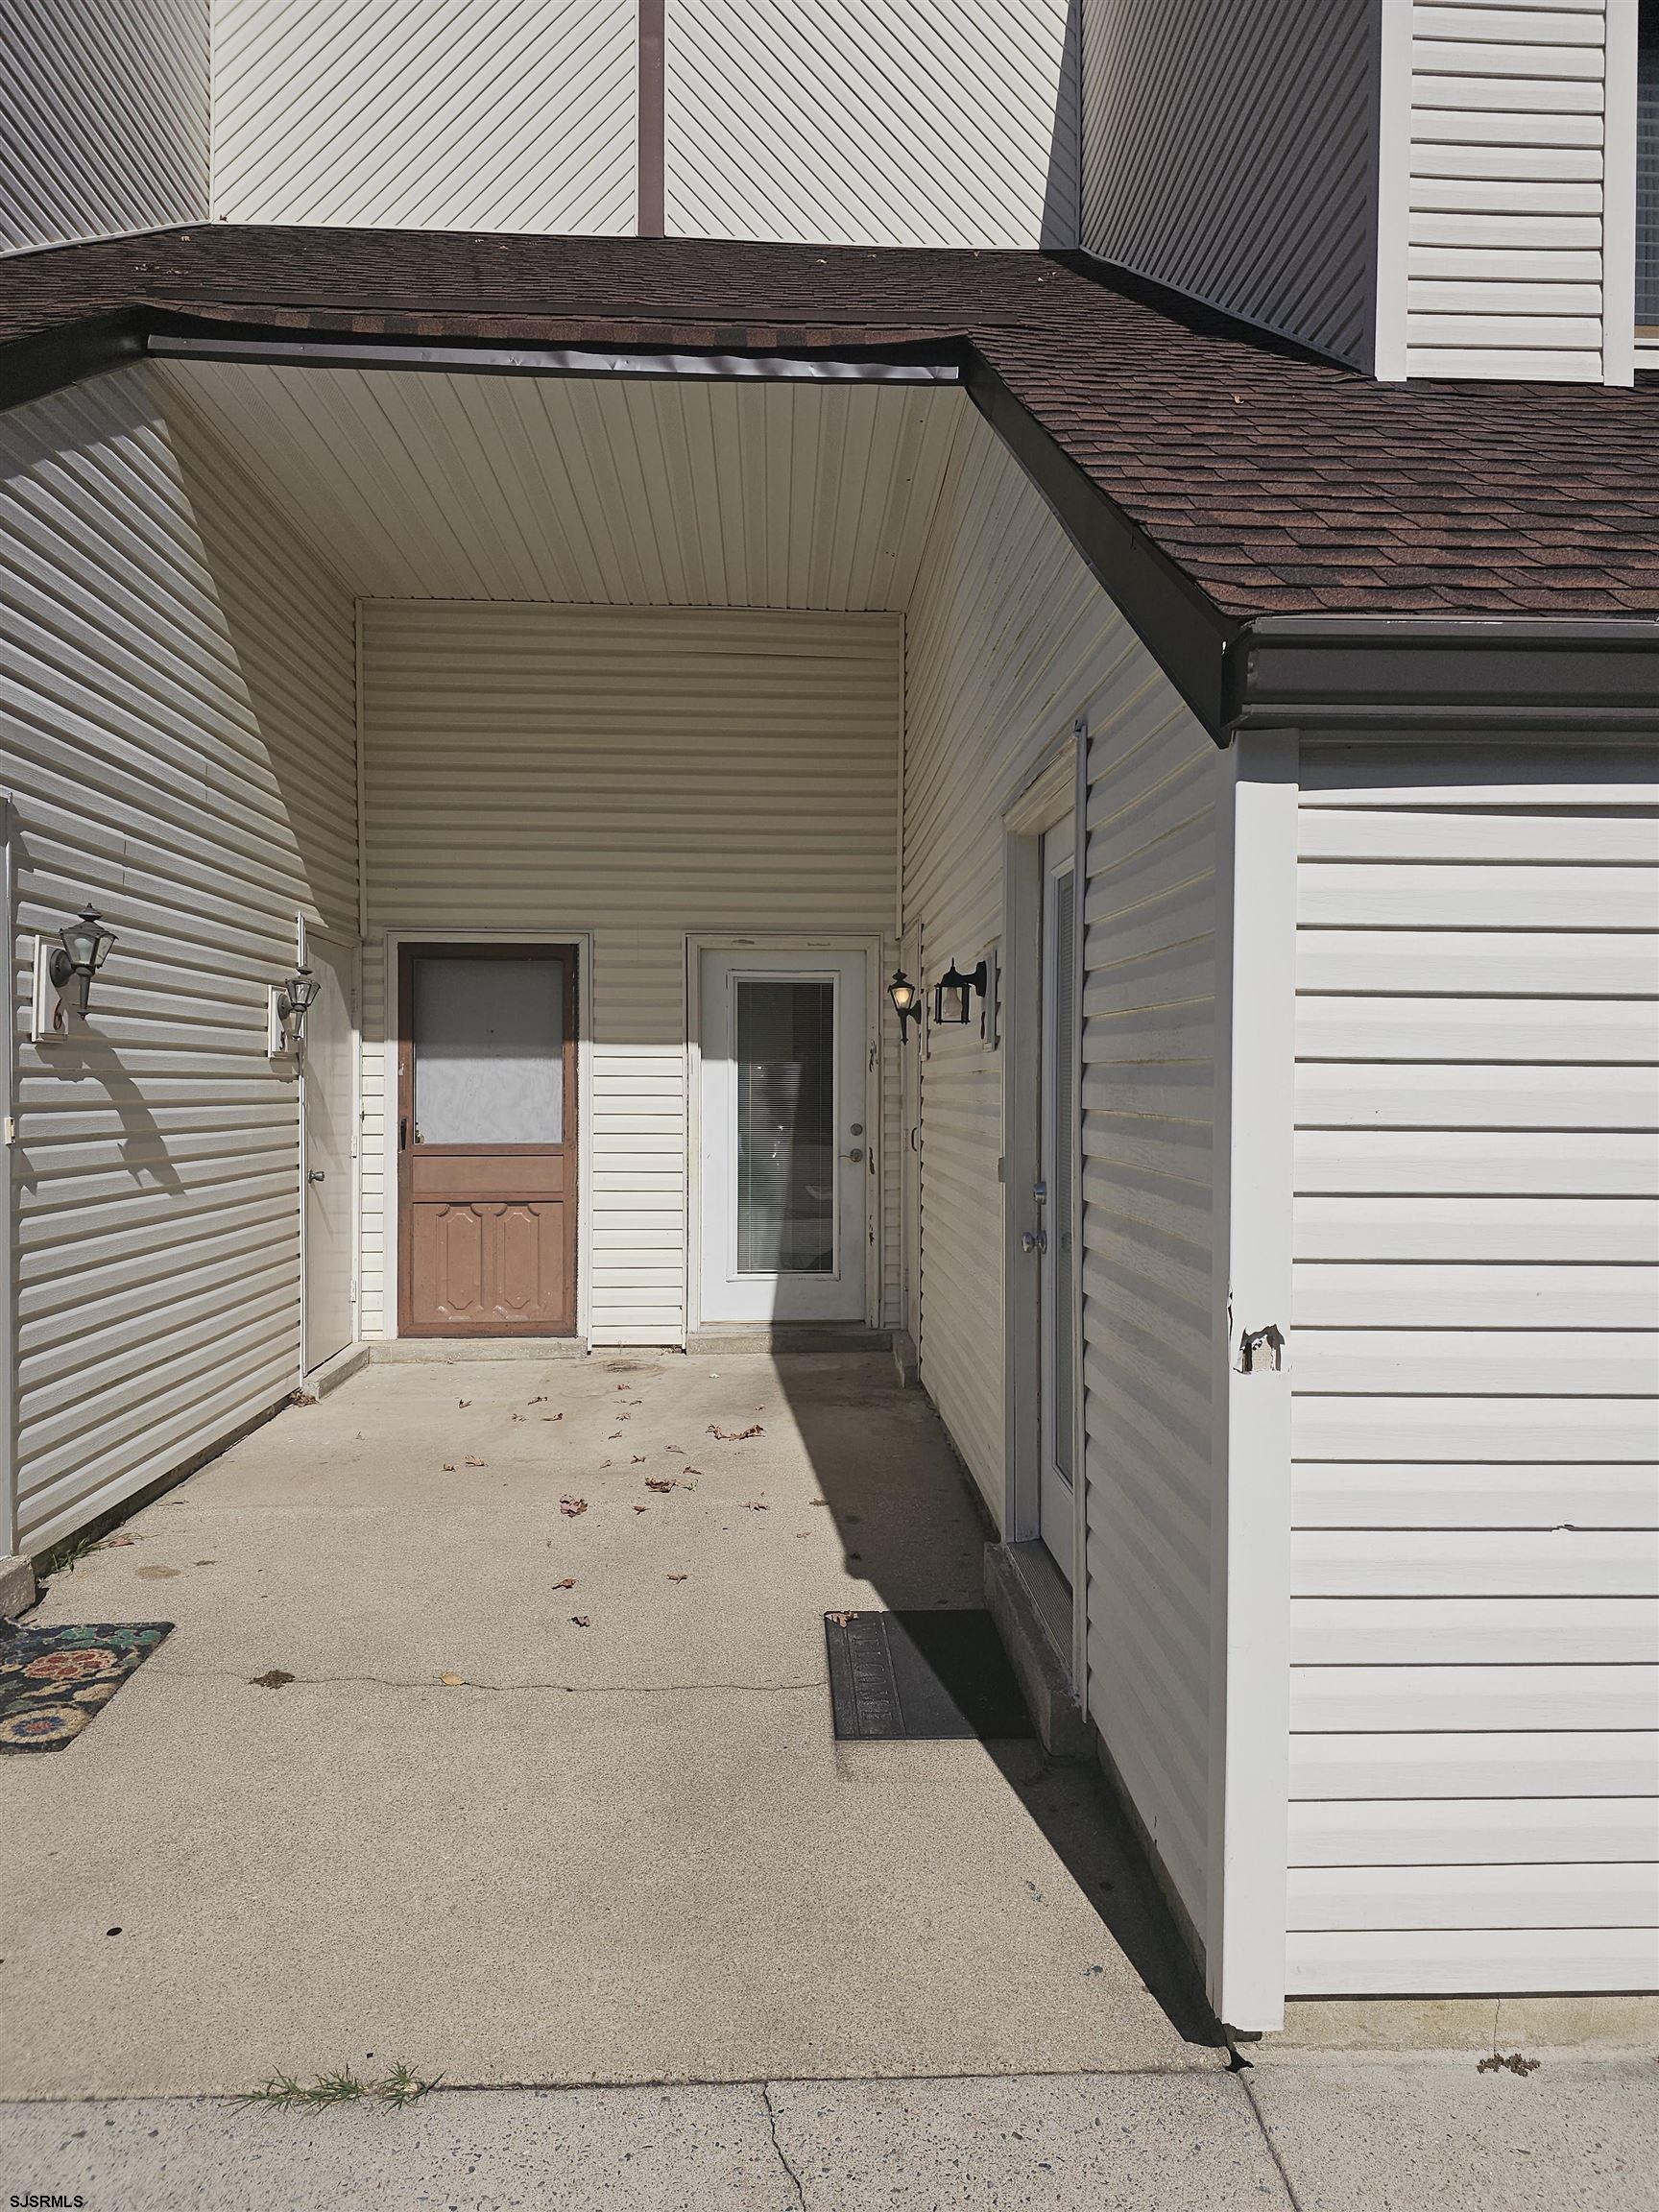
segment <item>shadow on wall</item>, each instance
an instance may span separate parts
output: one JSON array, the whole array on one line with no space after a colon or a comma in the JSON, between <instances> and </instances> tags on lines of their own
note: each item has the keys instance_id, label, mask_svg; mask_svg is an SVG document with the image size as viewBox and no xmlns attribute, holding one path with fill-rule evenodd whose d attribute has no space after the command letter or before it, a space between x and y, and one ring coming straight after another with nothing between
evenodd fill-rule
<instances>
[{"instance_id":1,"label":"shadow on wall","mask_svg":"<svg viewBox=\"0 0 1659 2212\"><path fill-rule=\"evenodd\" d=\"M1077 251L1081 248L1082 151L1081 146L1081 0L1069 1L1045 189L1040 243L1048 252Z\"/></svg>"},{"instance_id":2,"label":"shadow on wall","mask_svg":"<svg viewBox=\"0 0 1659 2212\"><path fill-rule=\"evenodd\" d=\"M849 1571L873 1586L875 1604L897 1613L982 1605L984 1547L995 1537L923 1391L904 1387L885 1360L784 1355L778 1361L779 1380L835 1525ZM1203 1995L1201 1981L1124 1818L1097 1767L1048 1763L1035 1740L988 1743L985 1747L1029 1817L1066 1866L1109 1935L1185 2041L1216 2048L1224 2039ZM884 1754L902 1760L906 1747L895 1743Z\"/></svg>"}]
</instances>

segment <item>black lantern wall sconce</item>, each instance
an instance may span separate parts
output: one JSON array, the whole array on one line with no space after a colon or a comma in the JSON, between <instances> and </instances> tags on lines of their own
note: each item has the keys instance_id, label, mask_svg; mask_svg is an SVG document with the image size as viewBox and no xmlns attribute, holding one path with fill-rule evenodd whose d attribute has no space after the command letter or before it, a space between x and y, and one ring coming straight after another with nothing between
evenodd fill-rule
<instances>
[{"instance_id":1,"label":"black lantern wall sconce","mask_svg":"<svg viewBox=\"0 0 1659 2212\"><path fill-rule=\"evenodd\" d=\"M905 1040L909 1023L913 1021L920 1022L922 994L921 987L909 981L903 970L900 968L896 970L887 987L888 996L900 1022L902 1045Z\"/></svg>"},{"instance_id":2,"label":"black lantern wall sconce","mask_svg":"<svg viewBox=\"0 0 1659 2212\"><path fill-rule=\"evenodd\" d=\"M271 987L269 1049L274 1056L295 1051L302 1039L306 1015L319 995L321 986L307 966L300 965L282 984Z\"/></svg>"},{"instance_id":3,"label":"black lantern wall sconce","mask_svg":"<svg viewBox=\"0 0 1659 2212\"><path fill-rule=\"evenodd\" d=\"M982 1002L986 998L989 982L989 973L987 961L982 957L974 970L965 974L959 971L953 962L935 985L933 999L933 1022L936 1026L968 1025L972 1017L972 998L976 994Z\"/></svg>"},{"instance_id":4,"label":"black lantern wall sconce","mask_svg":"<svg viewBox=\"0 0 1659 2212\"><path fill-rule=\"evenodd\" d=\"M79 916L60 929L58 946L41 940L44 977L59 1000L50 1010L49 1028L60 1033L64 1030L63 998L73 984L79 982L78 1010L84 1019L88 1012L93 979L101 970L117 937L89 902ZM37 1001L37 1033L44 1031L45 1006Z\"/></svg>"}]
</instances>

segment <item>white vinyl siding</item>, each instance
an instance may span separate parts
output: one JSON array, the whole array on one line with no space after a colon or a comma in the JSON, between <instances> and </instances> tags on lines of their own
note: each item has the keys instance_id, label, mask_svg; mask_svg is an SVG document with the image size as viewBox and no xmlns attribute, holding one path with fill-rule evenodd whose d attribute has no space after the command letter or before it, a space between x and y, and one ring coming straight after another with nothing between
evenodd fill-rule
<instances>
[{"instance_id":1,"label":"white vinyl siding","mask_svg":"<svg viewBox=\"0 0 1659 2212\"><path fill-rule=\"evenodd\" d=\"M1365 0L1271 0L1249 8L1215 6L1208 0L1082 0L1082 239L1085 251L1346 360L1368 367L1371 337L1377 54L1372 6Z\"/></svg>"},{"instance_id":2,"label":"white vinyl siding","mask_svg":"<svg viewBox=\"0 0 1659 2212\"><path fill-rule=\"evenodd\" d=\"M1379 364L1385 374L1600 381L1602 374L1606 0L1552 0L1551 5L1442 4L1442 0L1414 0L1409 9L1408 114L1385 113L1383 128L1409 143L1397 183L1386 165L1382 224L1398 236L1396 262L1404 280L1403 358ZM1631 180L1607 179L1604 188L1631 190Z\"/></svg>"},{"instance_id":3,"label":"white vinyl siding","mask_svg":"<svg viewBox=\"0 0 1659 2212\"><path fill-rule=\"evenodd\" d=\"M1062 248L1077 243L1076 63L1068 0L938 0L923 9L902 0L667 0L665 93L666 225L671 235L891 246Z\"/></svg>"},{"instance_id":4,"label":"white vinyl siding","mask_svg":"<svg viewBox=\"0 0 1659 2212\"><path fill-rule=\"evenodd\" d=\"M1292 1995L1655 1987L1659 1981L1659 792L1653 758L1615 750L1515 756L1468 746L1418 752L1304 744L1298 899L1289 1991Z\"/></svg>"},{"instance_id":5,"label":"white vinyl siding","mask_svg":"<svg viewBox=\"0 0 1659 2212\"><path fill-rule=\"evenodd\" d=\"M635 228L637 151L636 0L214 0L213 213L230 222L621 234Z\"/></svg>"},{"instance_id":6,"label":"white vinyl siding","mask_svg":"<svg viewBox=\"0 0 1659 2212\"><path fill-rule=\"evenodd\" d=\"M205 220L208 212L209 118L209 0L9 0L0 13L0 252Z\"/></svg>"},{"instance_id":7,"label":"white vinyl siding","mask_svg":"<svg viewBox=\"0 0 1659 2212\"><path fill-rule=\"evenodd\" d=\"M591 1068L592 1123L581 1132L589 1168L590 1338L596 1343L679 1343L687 1320L687 936L746 932L880 940L891 966L901 676L899 617L404 602L364 604L365 839L371 922L365 966L364 1330L392 1333L396 1299L387 1270L387 936L591 936L593 995L579 1016ZM891 1204L884 1249L896 1252Z\"/></svg>"},{"instance_id":8,"label":"white vinyl siding","mask_svg":"<svg viewBox=\"0 0 1659 2212\"><path fill-rule=\"evenodd\" d=\"M7 667L0 683L1 777L14 799L19 902L11 982L27 1030L34 936L54 933L89 896L118 934L84 1029L63 1045L19 1046L17 1143L8 1156L18 1222L18 1429L22 1544L36 1551L270 1410L296 1383L299 1353L299 1162L295 1083L266 1056L266 992L294 961L296 914L350 937L356 912L351 602L310 548L276 520L209 438L162 413L152 373L134 369L58 396L0 419L0 625Z\"/></svg>"},{"instance_id":9,"label":"white vinyl siding","mask_svg":"<svg viewBox=\"0 0 1659 2212\"><path fill-rule=\"evenodd\" d=\"M975 424L950 477L906 628L904 925L930 980L952 959L969 966L1003 928L1003 811L1079 714L1092 723L1083 1060L1083 1191L1089 1708L1192 1924L1204 1931L1209 1813L1213 985L1218 754L1077 556L1042 498L990 431ZM935 1033L921 1069L921 1376L996 1518L1004 1512L1003 1052L987 1050L974 1029Z\"/></svg>"}]
</instances>

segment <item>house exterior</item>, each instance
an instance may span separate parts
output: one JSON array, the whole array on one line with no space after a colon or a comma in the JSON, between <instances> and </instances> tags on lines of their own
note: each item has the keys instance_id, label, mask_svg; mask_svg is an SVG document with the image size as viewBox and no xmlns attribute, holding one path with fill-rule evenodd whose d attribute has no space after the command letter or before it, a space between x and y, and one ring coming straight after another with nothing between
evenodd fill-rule
<instances>
[{"instance_id":1,"label":"house exterior","mask_svg":"<svg viewBox=\"0 0 1659 2212\"><path fill-rule=\"evenodd\" d=\"M5 1002L11 1258L0 1374L8 1551L36 1557L206 1456L363 1345L519 1336L580 1347L897 1342L944 1421L1232 2028L1270 2032L1306 1998L1659 1989L1659 404L1641 375L1652 223L1647 9L1282 1L1248 12L1017 0L968 9L610 0L331 10L315 0L152 0L113 19L31 1L11 12L0 308L0 781L13 986ZM85 901L117 933L83 1013L50 955ZM301 1026L276 1001L299 968L319 987ZM913 1023L889 999L896 971L922 989Z\"/></svg>"}]
</instances>

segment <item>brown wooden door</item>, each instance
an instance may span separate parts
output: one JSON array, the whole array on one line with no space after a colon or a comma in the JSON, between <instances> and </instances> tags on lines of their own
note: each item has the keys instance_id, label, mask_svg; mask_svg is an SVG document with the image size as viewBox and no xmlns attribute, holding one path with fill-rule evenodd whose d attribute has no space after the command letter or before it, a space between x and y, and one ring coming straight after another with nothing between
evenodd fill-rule
<instances>
[{"instance_id":1,"label":"brown wooden door","mask_svg":"<svg viewBox=\"0 0 1659 2212\"><path fill-rule=\"evenodd\" d=\"M398 1123L399 1331L408 1335L554 1335L574 1334L576 1318L576 960L573 947L407 944L400 950Z\"/></svg>"}]
</instances>

